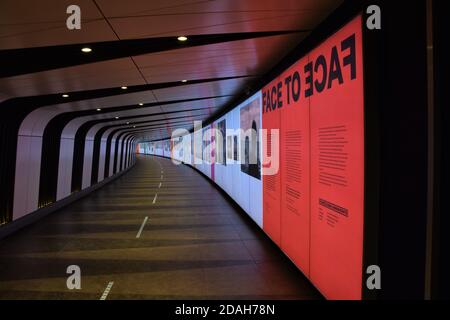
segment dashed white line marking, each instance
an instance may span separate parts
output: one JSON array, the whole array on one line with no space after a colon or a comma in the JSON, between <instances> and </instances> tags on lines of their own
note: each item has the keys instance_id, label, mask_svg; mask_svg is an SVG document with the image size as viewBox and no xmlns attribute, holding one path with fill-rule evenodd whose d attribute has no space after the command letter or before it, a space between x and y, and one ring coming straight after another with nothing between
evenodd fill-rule
<instances>
[{"instance_id":1,"label":"dashed white line marking","mask_svg":"<svg viewBox=\"0 0 450 320\"><path fill-rule=\"evenodd\" d=\"M144 219L144 220L136 236L136 238L140 238L142 232L148 219L148 217L147 215Z\"/></svg>"},{"instance_id":2,"label":"dashed white line marking","mask_svg":"<svg viewBox=\"0 0 450 320\"><path fill-rule=\"evenodd\" d=\"M115 282L109 282L104 292L103 293L103 294L100 299L101 300L106 300L107 297L114 283Z\"/></svg>"},{"instance_id":3,"label":"dashed white line marking","mask_svg":"<svg viewBox=\"0 0 450 320\"><path fill-rule=\"evenodd\" d=\"M160 189L162 185L162 181L161 183L160 181L158 189L159 187Z\"/></svg>"},{"instance_id":4,"label":"dashed white line marking","mask_svg":"<svg viewBox=\"0 0 450 320\"><path fill-rule=\"evenodd\" d=\"M161 175L161 180L163 180L163 175Z\"/></svg>"},{"instance_id":5,"label":"dashed white line marking","mask_svg":"<svg viewBox=\"0 0 450 320\"><path fill-rule=\"evenodd\" d=\"M154 199L153 200L153 204L155 204L158 194L156 192Z\"/></svg>"}]
</instances>

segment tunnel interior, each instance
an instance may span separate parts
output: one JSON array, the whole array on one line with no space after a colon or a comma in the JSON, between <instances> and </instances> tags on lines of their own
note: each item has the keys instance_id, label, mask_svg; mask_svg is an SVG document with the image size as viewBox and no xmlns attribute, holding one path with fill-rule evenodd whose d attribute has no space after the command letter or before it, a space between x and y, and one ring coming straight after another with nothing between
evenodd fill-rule
<instances>
[{"instance_id":1,"label":"tunnel interior","mask_svg":"<svg viewBox=\"0 0 450 320\"><path fill-rule=\"evenodd\" d=\"M5 0L0 2L0 152L0 299L140 299L367 300L448 298L445 198L443 191L448 180L443 132L446 128L445 56L442 9L436 0L421 0L407 6L387 1L344 0L146 1L83 0L71 5L67 1L45 0L34 3L23 0ZM71 272L82 272L83 289L78 288Z\"/></svg>"}]
</instances>

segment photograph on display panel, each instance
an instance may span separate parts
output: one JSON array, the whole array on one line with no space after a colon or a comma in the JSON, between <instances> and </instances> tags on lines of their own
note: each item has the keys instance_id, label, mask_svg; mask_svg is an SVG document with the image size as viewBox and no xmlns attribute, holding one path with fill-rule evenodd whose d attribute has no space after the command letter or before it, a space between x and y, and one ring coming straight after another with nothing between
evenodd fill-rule
<instances>
[{"instance_id":1,"label":"photograph on display panel","mask_svg":"<svg viewBox=\"0 0 450 320\"><path fill-rule=\"evenodd\" d=\"M173 143L173 147L174 153L173 157L177 159L182 160L184 152L183 143L183 136L179 136L181 137L174 138ZM176 151L176 155L175 153Z\"/></svg>"},{"instance_id":2,"label":"photograph on display panel","mask_svg":"<svg viewBox=\"0 0 450 320\"><path fill-rule=\"evenodd\" d=\"M260 99L257 98L247 104L240 109L240 120L241 136L240 140L241 144L241 171L257 179L261 179L261 167L260 150L259 131L261 127L260 124Z\"/></svg>"},{"instance_id":3,"label":"photograph on display panel","mask_svg":"<svg viewBox=\"0 0 450 320\"><path fill-rule=\"evenodd\" d=\"M217 123L217 129L216 133L220 135L216 138L216 146L215 144L216 154L216 162L218 163L226 166L226 135L226 121L224 118L223 120Z\"/></svg>"},{"instance_id":4,"label":"photograph on display panel","mask_svg":"<svg viewBox=\"0 0 450 320\"><path fill-rule=\"evenodd\" d=\"M229 136L225 139L227 139L226 143L226 147L227 159L233 160L233 148L232 150L233 144L233 136Z\"/></svg>"},{"instance_id":5,"label":"photograph on display panel","mask_svg":"<svg viewBox=\"0 0 450 320\"><path fill-rule=\"evenodd\" d=\"M164 152L169 153L170 151L170 142L169 140L165 140L164 143Z\"/></svg>"},{"instance_id":6,"label":"photograph on display panel","mask_svg":"<svg viewBox=\"0 0 450 320\"><path fill-rule=\"evenodd\" d=\"M234 135L233 138L233 157L234 161L238 161L238 139L237 135Z\"/></svg>"},{"instance_id":7,"label":"photograph on display panel","mask_svg":"<svg viewBox=\"0 0 450 320\"><path fill-rule=\"evenodd\" d=\"M210 142L211 144L210 137L210 128L208 127L206 127L202 129L202 158L204 162L208 164L211 163L211 157Z\"/></svg>"}]
</instances>

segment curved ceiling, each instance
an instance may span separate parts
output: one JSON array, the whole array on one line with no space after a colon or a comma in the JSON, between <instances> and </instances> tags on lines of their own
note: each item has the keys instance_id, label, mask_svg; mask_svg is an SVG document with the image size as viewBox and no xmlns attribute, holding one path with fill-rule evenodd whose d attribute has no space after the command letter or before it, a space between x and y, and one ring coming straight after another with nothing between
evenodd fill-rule
<instances>
[{"instance_id":1,"label":"curved ceiling","mask_svg":"<svg viewBox=\"0 0 450 320\"><path fill-rule=\"evenodd\" d=\"M267 72L278 62L318 24L342 2L331 0L151 0L78 0L76 4L80 6L82 18L81 30L68 30L66 26L66 8L74 2L70 0L44 0L33 2L26 0L1 0L0 6L0 107L7 113L15 113L18 106L28 108L21 127L24 132L42 132L50 121L65 113L72 114L65 120L73 130L88 122L97 128L104 126L117 126L147 139L158 139L169 136L172 129L181 127L190 128L193 120L204 120L219 111L236 96L242 94L253 81ZM91 47L93 52L83 53L80 49L85 46ZM189 39L183 43L176 39L182 34ZM126 122L135 122L138 126L128 126ZM163 129L156 124L164 122ZM101 114L93 111L103 109Z\"/></svg>"}]
</instances>

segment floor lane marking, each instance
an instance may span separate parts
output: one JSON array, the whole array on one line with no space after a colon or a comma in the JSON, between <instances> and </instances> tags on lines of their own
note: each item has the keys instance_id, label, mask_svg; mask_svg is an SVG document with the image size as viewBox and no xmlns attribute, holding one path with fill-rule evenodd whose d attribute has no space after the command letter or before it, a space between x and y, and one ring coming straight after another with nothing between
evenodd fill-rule
<instances>
[{"instance_id":1,"label":"floor lane marking","mask_svg":"<svg viewBox=\"0 0 450 320\"><path fill-rule=\"evenodd\" d=\"M154 199L153 200L153 204L155 204L158 194L156 192Z\"/></svg>"},{"instance_id":2,"label":"floor lane marking","mask_svg":"<svg viewBox=\"0 0 450 320\"><path fill-rule=\"evenodd\" d=\"M109 282L102 295L100 299L101 300L106 300L107 297L114 283L115 282Z\"/></svg>"},{"instance_id":3,"label":"floor lane marking","mask_svg":"<svg viewBox=\"0 0 450 320\"><path fill-rule=\"evenodd\" d=\"M144 219L144 220L136 236L136 238L140 238L142 232L148 219L148 217L147 215Z\"/></svg>"},{"instance_id":4,"label":"floor lane marking","mask_svg":"<svg viewBox=\"0 0 450 320\"><path fill-rule=\"evenodd\" d=\"M161 183L160 181L158 189L159 187L160 189L162 185L162 181Z\"/></svg>"}]
</instances>

